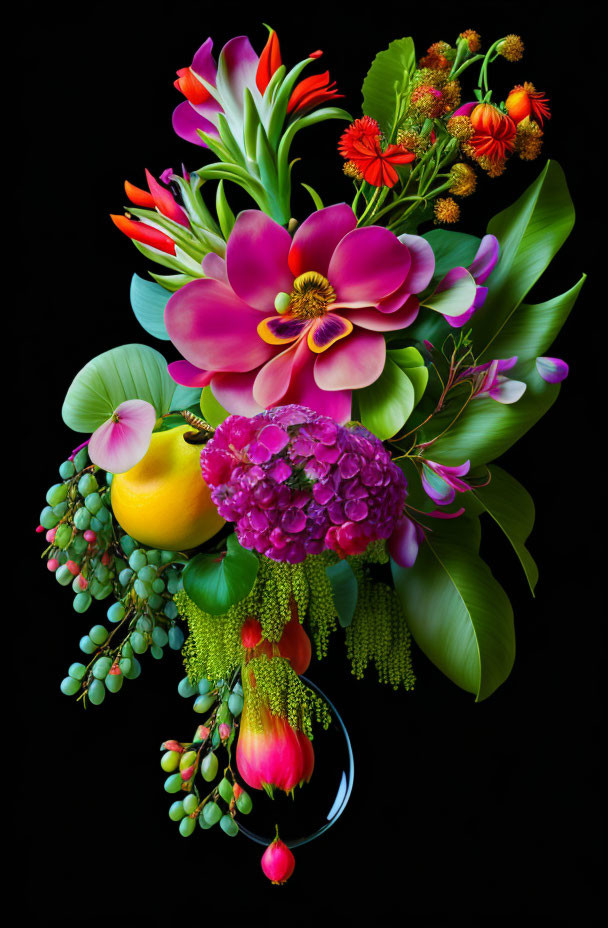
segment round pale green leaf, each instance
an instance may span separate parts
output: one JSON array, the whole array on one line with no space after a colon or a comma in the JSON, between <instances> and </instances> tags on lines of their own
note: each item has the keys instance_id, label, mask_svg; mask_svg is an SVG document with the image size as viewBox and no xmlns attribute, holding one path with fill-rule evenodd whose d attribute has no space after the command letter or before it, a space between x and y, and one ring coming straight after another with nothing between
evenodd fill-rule
<instances>
[{"instance_id":1,"label":"round pale green leaf","mask_svg":"<svg viewBox=\"0 0 608 928\"><path fill-rule=\"evenodd\" d=\"M474 278L467 270L463 268L462 275L451 283L446 289L436 290L422 301L421 306L431 309L443 315L452 316L461 315L471 307L475 299L477 288Z\"/></svg>"},{"instance_id":2,"label":"round pale green leaf","mask_svg":"<svg viewBox=\"0 0 608 928\"><path fill-rule=\"evenodd\" d=\"M395 435L406 422L414 407L415 401L415 393L412 382L394 361L388 358L383 372L378 380L370 386L358 391L357 394L362 424L380 439L385 440Z\"/></svg>"},{"instance_id":3,"label":"round pale green leaf","mask_svg":"<svg viewBox=\"0 0 608 928\"><path fill-rule=\"evenodd\" d=\"M252 552L240 546L234 533L227 538L227 548L225 556L214 554L200 554L188 562L183 572L183 582L186 593L202 610L213 615L224 615L231 606L245 598L251 590L255 582L259 564L257 556Z\"/></svg>"}]
</instances>

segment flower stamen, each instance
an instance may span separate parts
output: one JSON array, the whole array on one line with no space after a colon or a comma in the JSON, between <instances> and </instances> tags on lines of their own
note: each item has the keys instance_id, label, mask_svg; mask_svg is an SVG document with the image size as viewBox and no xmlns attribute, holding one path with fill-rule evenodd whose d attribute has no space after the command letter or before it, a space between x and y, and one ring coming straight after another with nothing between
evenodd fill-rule
<instances>
[{"instance_id":1,"label":"flower stamen","mask_svg":"<svg viewBox=\"0 0 608 928\"><path fill-rule=\"evenodd\" d=\"M314 271L308 271L296 278L290 296L290 311L299 318L316 318L326 314L328 306L336 301L336 295L335 291L327 279L319 273Z\"/></svg>"}]
</instances>

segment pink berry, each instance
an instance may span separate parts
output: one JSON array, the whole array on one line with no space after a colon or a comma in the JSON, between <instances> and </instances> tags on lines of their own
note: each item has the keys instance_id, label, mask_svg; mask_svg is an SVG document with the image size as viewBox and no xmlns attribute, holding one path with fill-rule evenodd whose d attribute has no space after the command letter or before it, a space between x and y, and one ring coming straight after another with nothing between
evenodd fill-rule
<instances>
[{"instance_id":1,"label":"pink berry","mask_svg":"<svg viewBox=\"0 0 608 928\"><path fill-rule=\"evenodd\" d=\"M97 537L95 532L89 529L84 532L84 538L88 543L92 543L95 542Z\"/></svg>"},{"instance_id":2,"label":"pink berry","mask_svg":"<svg viewBox=\"0 0 608 928\"><path fill-rule=\"evenodd\" d=\"M47 541L51 543L54 541L56 533L56 528L54 528L47 531L45 536Z\"/></svg>"},{"instance_id":3,"label":"pink berry","mask_svg":"<svg viewBox=\"0 0 608 928\"><path fill-rule=\"evenodd\" d=\"M40 533L44 531L44 527L43 526L39 524L35 530L38 533Z\"/></svg>"},{"instance_id":4,"label":"pink berry","mask_svg":"<svg viewBox=\"0 0 608 928\"><path fill-rule=\"evenodd\" d=\"M59 563L58 559L54 558L50 558L47 562L47 567L49 571L54 572L58 569L59 565Z\"/></svg>"},{"instance_id":5,"label":"pink berry","mask_svg":"<svg viewBox=\"0 0 608 928\"><path fill-rule=\"evenodd\" d=\"M71 560L67 560L66 566L72 575L77 576L80 572L80 568L78 564Z\"/></svg>"}]
</instances>

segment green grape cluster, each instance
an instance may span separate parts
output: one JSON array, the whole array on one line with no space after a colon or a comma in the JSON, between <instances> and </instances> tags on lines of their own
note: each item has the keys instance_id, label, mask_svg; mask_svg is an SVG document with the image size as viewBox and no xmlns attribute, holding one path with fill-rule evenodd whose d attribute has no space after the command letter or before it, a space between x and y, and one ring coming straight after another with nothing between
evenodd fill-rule
<instances>
[{"instance_id":1,"label":"green grape cluster","mask_svg":"<svg viewBox=\"0 0 608 928\"><path fill-rule=\"evenodd\" d=\"M192 742L183 743L172 740L162 743L161 769L168 774L163 787L167 793L181 795L170 805L169 818L179 824L179 833L186 838L195 831L197 822L204 831L218 824L227 835L233 837L238 834L237 813L248 814L252 808L251 797L237 782L230 764L230 751L235 735L234 717L240 714L243 704L243 690L238 682L227 683L221 679L215 686L207 679L203 678L194 686L186 676L178 685L178 692L185 698L195 697L194 710L199 713L211 712L203 724L199 725ZM228 762L218 783L220 766L217 751L224 749L228 755Z\"/></svg>"}]
</instances>

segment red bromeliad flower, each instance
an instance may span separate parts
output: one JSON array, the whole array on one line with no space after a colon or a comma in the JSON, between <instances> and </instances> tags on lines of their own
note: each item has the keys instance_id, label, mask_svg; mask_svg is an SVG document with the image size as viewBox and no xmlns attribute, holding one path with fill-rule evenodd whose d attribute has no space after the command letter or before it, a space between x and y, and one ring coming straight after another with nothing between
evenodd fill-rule
<instances>
[{"instance_id":1,"label":"red bromeliad flower","mask_svg":"<svg viewBox=\"0 0 608 928\"><path fill-rule=\"evenodd\" d=\"M294 88L290 97L287 108L287 114L301 114L330 99L342 97L335 89L335 82L330 82L328 70L321 74L311 76L298 83ZM256 74L256 84L260 93L264 93L272 77L282 63L278 37L275 31L271 30L265 47L260 56ZM309 58L319 58L323 54L320 50L309 54Z\"/></svg>"},{"instance_id":2,"label":"red bromeliad flower","mask_svg":"<svg viewBox=\"0 0 608 928\"><path fill-rule=\"evenodd\" d=\"M474 129L475 133L468 143L473 150L476 157L484 157L493 163L501 162L515 147L516 126L511 117L506 115L493 105L486 103L480 103L472 108L469 117Z\"/></svg>"},{"instance_id":3,"label":"red bromeliad flower","mask_svg":"<svg viewBox=\"0 0 608 928\"><path fill-rule=\"evenodd\" d=\"M148 184L149 192L137 187L125 180L125 191L130 202L139 207L150 209L157 209L160 214L189 229L190 225L187 215L183 209L177 202L169 189L163 186L146 170L146 177ZM111 215L111 219L118 228L131 239L169 254L175 255L175 243L167 234L143 221L136 221L127 216Z\"/></svg>"},{"instance_id":4,"label":"red bromeliad flower","mask_svg":"<svg viewBox=\"0 0 608 928\"><path fill-rule=\"evenodd\" d=\"M398 179L398 174L393 165L409 163L415 159L415 154L408 151L400 145L389 145L383 150L378 138L373 139L369 137L353 143L354 154L350 158L354 163L367 182L376 187L386 186L392 188Z\"/></svg>"},{"instance_id":5,"label":"red bromeliad flower","mask_svg":"<svg viewBox=\"0 0 608 928\"><path fill-rule=\"evenodd\" d=\"M123 215L112 215L111 213L110 217L119 230L135 241L148 246L155 248L168 254L175 255L175 244L169 236L157 229L150 226L143 222L133 220Z\"/></svg>"},{"instance_id":6,"label":"red bromeliad flower","mask_svg":"<svg viewBox=\"0 0 608 928\"><path fill-rule=\"evenodd\" d=\"M548 105L548 98L541 92L536 90L532 83L526 82L524 84L515 86L509 94L505 104L510 117L517 124L527 117L534 118L542 127L544 118L549 119L551 115Z\"/></svg>"}]
</instances>

